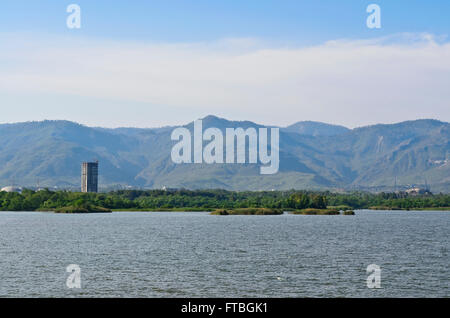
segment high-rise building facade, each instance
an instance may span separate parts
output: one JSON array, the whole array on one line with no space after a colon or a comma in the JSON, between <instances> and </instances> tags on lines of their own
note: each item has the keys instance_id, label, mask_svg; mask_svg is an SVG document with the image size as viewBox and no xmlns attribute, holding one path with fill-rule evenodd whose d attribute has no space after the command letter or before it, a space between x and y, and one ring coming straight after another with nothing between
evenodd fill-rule
<instances>
[{"instance_id":1,"label":"high-rise building facade","mask_svg":"<svg viewBox=\"0 0 450 318\"><path fill-rule=\"evenodd\" d=\"M98 192L98 161L96 162L86 162L82 163L82 171L81 176L82 174L81 183L81 192Z\"/></svg>"}]
</instances>

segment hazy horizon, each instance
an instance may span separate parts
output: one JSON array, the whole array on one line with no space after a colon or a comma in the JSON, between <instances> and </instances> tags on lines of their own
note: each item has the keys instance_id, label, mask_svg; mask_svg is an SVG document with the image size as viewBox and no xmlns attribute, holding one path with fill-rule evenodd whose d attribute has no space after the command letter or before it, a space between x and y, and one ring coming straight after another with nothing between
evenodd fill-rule
<instances>
[{"instance_id":1,"label":"hazy horizon","mask_svg":"<svg viewBox=\"0 0 450 318\"><path fill-rule=\"evenodd\" d=\"M296 121L284 126L273 124L263 124L253 120L249 119L236 119L221 117L213 114L209 114L199 118L190 119L186 119L186 122L182 123L178 125L172 125L168 124L160 126L114 126L112 127L86 124L74 120L66 119L53 119L31 120L12 122L0 122L0 125L9 125L41 122L54 121L69 122L92 128L118 129L123 128L150 129L156 129L161 128L183 126L193 122L198 119L204 119L207 117L215 117L219 119L234 122L248 121L258 125L271 126L282 128L286 128L295 124L300 123L315 123L335 126L344 127L350 129L350 130L360 128L379 125L393 125L405 122L411 122L423 120L428 120L437 121L445 123L449 123L448 121L442 120L435 118L421 118L411 119L395 122L379 122L372 124L363 125L352 127L347 126L328 122L321 121L307 120L302 120Z\"/></svg>"}]
</instances>

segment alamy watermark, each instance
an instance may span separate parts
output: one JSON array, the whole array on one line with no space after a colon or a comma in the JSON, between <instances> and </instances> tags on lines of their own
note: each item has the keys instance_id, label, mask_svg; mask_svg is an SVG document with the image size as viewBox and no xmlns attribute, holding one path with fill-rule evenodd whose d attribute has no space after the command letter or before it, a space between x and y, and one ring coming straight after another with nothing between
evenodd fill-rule
<instances>
[{"instance_id":1,"label":"alamy watermark","mask_svg":"<svg viewBox=\"0 0 450 318\"><path fill-rule=\"evenodd\" d=\"M177 164L186 163L205 164L232 164L236 163L245 164L243 163L257 164L259 158L259 163L263 165L260 168L260 174L274 174L278 172L279 168L279 128L270 128L270 154L269 151L268 136L269 128L261 128L257 129L252 127L246 129L240 128L225 128L225 139L221 130L217 128L209 128L203 131L203 124L201 119L194 122L194 137L187 128L181 127L174 129L171 135L171 139L179 142L174 145L171 152L172 161ZM204 148L203 141L210 141ZM248 151L248 162L246 157ZM247 147L247 138L248 140L248 150ZM192 156L192 148L193 150L193 159Z\"/></svg>"},{"instance_id":2,"label":"alamy watermark","mask_svg":"<svg viewBox=\"0 0 450 318\"><path fill-rule=\"evenodd\" d=\"M77 4L71 4L67 7L66 12L71 14L67 17L66 24L69 29L80 29L81 27L81 9L79 5Z\"/></svg>"},{"instance_id":3,"label":"alamy watermark","mask_svg":"<svg viewBox=\"0 0 450 318\"><path fill-rule=\"evenodd\" d=\"M368 266L366 270L368 274L370 274L367 278L366 282L369 289L377 289L381 288L381 267L375 264L372 264Z\"/></svg>"},{"instance_id":4,"label":"alamy watermark","mask_svg":"<svg viewBox=\"0 0 450 318\"><path fill-rule=\"evenodd\" d=\"M371 4L366 7L366 12L371 14L367 17L366 24L369 29L381 29L381 7L377 4ZM81 29L81 7L77 4L71 4L67 6L66 12L71 14L67 17L66 24L69 29Z\"/></svg>"},{"instance_id":5,"label":"alamy watermark","mask_svg":"<svg viewBox=\"0 0 450 318\"><path fill-rule=\"evenodd\" d=\"M81 289L81 269L79 265L75 264L72 264L68 266L67 265L66 272L70 274L66 280L66 284L67 288L72 289L76 288L77 289Z\"/></svg>"},{"instance_id":6,"label":"alamy watermark","mask_svg":"<svg viewBox=\"0 0 450 318\"><path fill-rule=\"evenodd\" d=\"M371 14L367 17L366 24L369 29L380 29L381 27L381 9L379 5L375 4L371 4L367 7L366 12Z\"/></svg>"}]
</instances>

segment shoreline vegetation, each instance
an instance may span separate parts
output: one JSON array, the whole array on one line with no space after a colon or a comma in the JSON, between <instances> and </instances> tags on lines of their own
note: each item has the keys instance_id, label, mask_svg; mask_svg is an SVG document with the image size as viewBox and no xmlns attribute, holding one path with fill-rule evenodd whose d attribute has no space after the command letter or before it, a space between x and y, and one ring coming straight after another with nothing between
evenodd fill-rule
<instances>
[{"instance_id":1,"label":"shoreline vegetation","mask_svg":"<svg viewBox=\"0 0 450 318\"><path fill-rule=\"evenodd\" d=\"M403 192L391 193L380 193L376 194L364 192L334 193L327 191L323 192L311 191L238 191L216 190L122 190L105 193L84 193L65 191L51 191L47 189L36 191L25 189L21 193L13 192L0 192L0 211L45 211L59 213L104 213L133 211L152 212L210 212L217 215L278 215L286 212L298 215L352 215L351 211L364 209L375 210L395 210L408 211L429 210L450 211L450 194L437 194L411 195Z\"/></svg>"}]
</instances>

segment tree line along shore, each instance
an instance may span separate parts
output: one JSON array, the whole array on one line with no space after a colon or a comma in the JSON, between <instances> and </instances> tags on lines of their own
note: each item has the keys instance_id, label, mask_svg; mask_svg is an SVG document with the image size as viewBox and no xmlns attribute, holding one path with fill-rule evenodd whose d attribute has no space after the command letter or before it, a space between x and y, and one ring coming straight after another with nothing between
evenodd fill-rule
<instances>
[{"instance_id":1,"label":"tree line along shore","mask_svg":"<svg viewBox=\"0 0 450 318\"><path fill-rule=\"evenodd\" d=\"M9 192L0 192L0 211L51 211L59 213L78 213L124 211L208 211L219 215L242 214L277 214L289 211L295 214L331 214L359 209L388 210L450 210L450 194L409 195L403 192L395 193L380 193L376 194L364 192L341 193L306 191L250 191L204 190L122 190L105 193L84 193L65 191L51 191L47 189L38 191L24 189L21 193Z\"/></svg>"}]
</instances>

